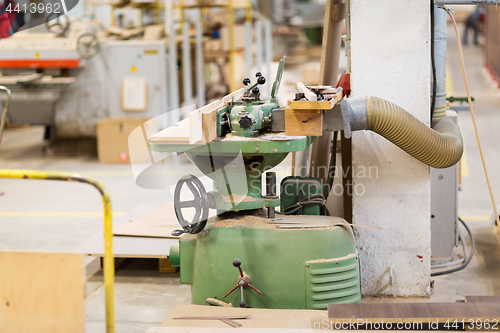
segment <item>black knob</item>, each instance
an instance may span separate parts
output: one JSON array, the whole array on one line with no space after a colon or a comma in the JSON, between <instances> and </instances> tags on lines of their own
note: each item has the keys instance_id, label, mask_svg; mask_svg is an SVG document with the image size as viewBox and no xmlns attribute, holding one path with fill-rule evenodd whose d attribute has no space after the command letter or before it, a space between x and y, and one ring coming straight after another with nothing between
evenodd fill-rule
<instances>
[{"instance_id":1,"label":"black knob","mask_svg":"<svg viewBox=\"0 0 500 333\"><path fill-rule=\"evenodd\" d=\"M261 72L257 72L256 75L257 78L263 75L262 74Z\"/></svg>"},{"instance_id":2,"label":"black knob","mask_svg":"<svg viewBox=\"0 0 500 333\"><path fill-rule=\"evenodd\" d=\"M243 116L238 122L240 126L243 130L250 130L254 123L252 119L251 118L247 116ZM234 262L233 263L234 265Z\"/></svg>"},{"instance_id":3,"label":"black knob","mask_svg":"<svg viewBox=\"0 0 500 333\"><path fill-rule=\"evenodd\" d=\"M240 267L241 265L241 260L238 259L234 259L233 262L233 266L236 267Z\"/></svg>"},{"instance_id":4,"label":"black knob","mask_svg":"<svg viewBox=\"0 0 500 333\"><path fill-rule=\"evenodd\" d=\"M252 90L252 92L255 96L256 95L260 93L260 89L258 87L254 87Z\"/></svg>"},{"instance_id":5,"label":"black knob","mask_svg":"<svg viewBox=\"0 0 500 333\"><path fill-rule=\"evenodd\" d=\"M242 308L246 307L246 302L242 301L239 303L240 308L241 307Z\"/></svg>"},{"instance_id":6,"label":"black knob","mask_svg":"<svg viewBox=\"0 0 500 333\"><path fill-rule=\"evenodd\" d=\"M249 78L245 78L243 81L243 83L245 86L250 84L251 82Z\"/></svg>"},{"instance_id":7,"label":"black knob","mask_svg":"<svg viewBox=\"0 0 500 333\"><path fill-rule=\"evenodd\" d=\"M266 81L265 77L261 76L259 76L257 80L258 84L263 85Z\"/></svg>"}]
</instances>

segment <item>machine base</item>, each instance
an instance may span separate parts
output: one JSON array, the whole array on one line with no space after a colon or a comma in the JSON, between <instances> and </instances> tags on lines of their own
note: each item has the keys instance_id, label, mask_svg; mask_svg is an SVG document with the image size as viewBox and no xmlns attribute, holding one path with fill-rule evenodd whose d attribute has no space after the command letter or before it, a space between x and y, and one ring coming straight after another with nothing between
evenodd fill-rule
<instances>
[{"instance_id":1,"label":"machine base","mask_svg":"<svg viewBox=\"0 0 500 333\"><path fill-rule=\"evenodd\" d=\"M243 272L249 279L250 283L261 291L262 295L249 288L243 288L244 300L247 307L260 308L293 309L326 309L328 303L356 303L361 302L359 263L352 229L346 221L338 217L318 216L278 216L274 219L266 219L254 216L246 216L239 219L210 220L205 230L196 235L186 234L181 237L178 248L172 248L170 253L171 263L181 265L180 275L181 283L192 284L192 304L204 304L207 298L216 298L221 300L226 293L238 283L239 271L232 264L234 259L240 259ZM223 300L237 307L241 300L239 288Z\"/></svg>"}]
</instances>

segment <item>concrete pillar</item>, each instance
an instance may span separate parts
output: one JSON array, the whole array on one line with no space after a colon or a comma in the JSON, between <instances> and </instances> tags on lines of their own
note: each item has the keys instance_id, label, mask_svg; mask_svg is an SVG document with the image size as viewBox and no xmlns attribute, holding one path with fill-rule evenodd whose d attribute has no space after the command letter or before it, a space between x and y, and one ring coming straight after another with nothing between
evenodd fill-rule
<instances>
[{"instance_id":1,"label":"concrete pillar","mask_svg":"<svg viewBox=\"0 0 500 333\"><path fill-rule=\"evenodd\" d=\"M364 131L353 133L352 149L353 175L353 223L377 226L382 230L355 228L360 259L363 294L382 294L400 296L424 296L430 294L430 182L429 167L414 159L385 139L374 133ZM424 123L429 125L430 103L430 13L428 0L397 1L385 0L375 1L351 0L351 18L352 36L351 49L352 69L351 80L352 96L372 95L386 99L402 107Z\"/></svg>"}]
</instances>

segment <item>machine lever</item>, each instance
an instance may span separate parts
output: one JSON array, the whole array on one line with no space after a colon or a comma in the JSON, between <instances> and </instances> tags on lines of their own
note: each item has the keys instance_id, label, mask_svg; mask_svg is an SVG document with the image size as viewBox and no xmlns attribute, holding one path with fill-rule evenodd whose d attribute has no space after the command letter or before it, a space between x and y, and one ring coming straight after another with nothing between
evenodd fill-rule
<instances>
[{"instance_id":1,"label":"machine lever","mask_svg":"<svg viewBox=\"0 0 500 333\"><path fill-rule=\"evenodd\" d=\"M223 298L227 297L228 296L237 289L240 288L241 301L239 302L240 307L246 307L246 303L244 300L244 294L243 289L247 287L251 288L253 290L262 296L262 292L258 289L255 286L251 285L249 277L245 274L241 268L241 260L237 259L236 259L234 260L233 261L233 266L238 268L240 273L240 277L238 278L237 285L224 295Z\"/></svg>"}]
</instances>

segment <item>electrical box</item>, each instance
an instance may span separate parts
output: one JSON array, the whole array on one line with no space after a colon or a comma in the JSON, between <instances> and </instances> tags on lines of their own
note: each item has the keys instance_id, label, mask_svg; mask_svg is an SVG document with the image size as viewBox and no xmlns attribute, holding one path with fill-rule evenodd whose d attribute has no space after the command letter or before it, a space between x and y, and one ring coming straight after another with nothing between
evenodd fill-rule
<instances>
[{"instance_id":1,"label":"electrical box","mask_svg":"<svg viewBox=\"0 0 500 333\"><path fill-rule=\"evenodd\" d=\"M281 183L280 208L282 213L287 208L297 204L300 200L316 194L323 194L323 188L322 181L317 178L303 177L291 176L283 179ZM297 212L290 215L321 215L321 207L318 203L317 205L307 205Z\"/></svg>"},{"instance_id":2,"label":"electrical box","mask_svg":"<svg viewBox=\"0 0 500 333\"><path fill-rule=\"evenodd\" d=\"M106 52L108 71L109 118L138 117L153 118L167 112L166 67L165 42L161 41L113 41L107 42Z\"/></svg>"}]
</instances>

